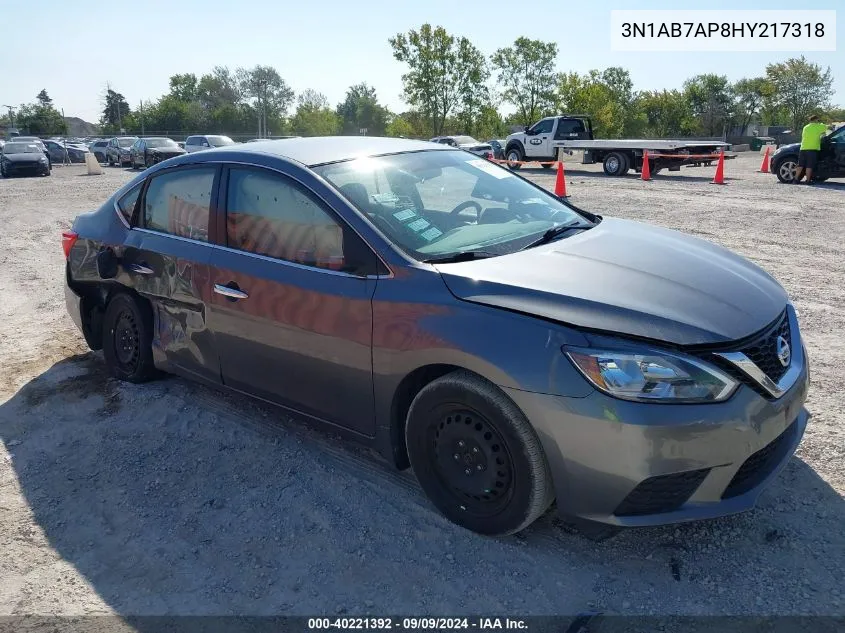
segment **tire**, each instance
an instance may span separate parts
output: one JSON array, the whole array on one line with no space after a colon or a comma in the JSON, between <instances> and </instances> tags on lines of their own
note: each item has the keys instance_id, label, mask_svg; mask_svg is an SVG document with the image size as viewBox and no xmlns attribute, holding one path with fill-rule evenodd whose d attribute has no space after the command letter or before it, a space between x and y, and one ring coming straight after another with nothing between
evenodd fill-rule
<instances>
[{"instance_id":1,"label":"tire","mask_svg":"<svg viewBox=\"0 0 845 633\"><path fill-rule=\"evenodd\" d=\"M606 175L616 177L624 175L628 172L630 165L628 158L625 154L618 152L610 152L605 158L603 162L603 170Z\"/></svg>"},{"instance_id":2,"label":"tire","mask_svg":"<svg viewBox=\"0 0 845 633\"><path fill-rule=\"evenodd\" d=\"M553 165L552 163L543 163L541 164L542 168L547 170L552 169Z\"/></svg>"},{"instance_id":3,"label":"tire","mask_svg":"<svg viewBox=\"0 0 845 633\"><path fill-rule=\"evenodd\" d=\"M778 163L775 167L775 173L779 181L783 183L790 184L794 182L797 173L798 165L797 157L792 156L788 156L778 162Z\"/></svg>"},{"instance_id":4,"label":"tire","mask_svg":"<svg viewBox=\"0 0 845 633\"><path fill-rule=\"evenodd\" d=\"M520 161L524 160L524 153L519 147L515 146L516 147L512 147L506 151L506 160L511 161ZM510 162L506 165L512 170L519 170L521 166L520 164Z\"/></svg>"},{"instance_id":5,"label":"tire","mask_svg":"<svg viewBox=\"0 0 845 633\"><path fill-rule=\"evenodd\" d=\"M157 372L154 365L152 354L153 319L149 306L128 293L120 292L112 298L107 307L103 321L103 352L106 364L112 376L120 380L133 383L147 382L156 376Z\"/></svg>"},{"instance_id":6,"label":"tire","mask_svg":"<svg viewBox=\"0 0 845 633\"><path fill-rule=\"evenodd\" d=\"M409 409L405 434L410 463L422 488L432 502L449 520L469 530L486 535L505 535L519 532L537 519L549 508L554 496L550 472L537 434L518 407L492 383L467 371L455 371L428 384L416 396Z\"/></svg>"}]
</instances>

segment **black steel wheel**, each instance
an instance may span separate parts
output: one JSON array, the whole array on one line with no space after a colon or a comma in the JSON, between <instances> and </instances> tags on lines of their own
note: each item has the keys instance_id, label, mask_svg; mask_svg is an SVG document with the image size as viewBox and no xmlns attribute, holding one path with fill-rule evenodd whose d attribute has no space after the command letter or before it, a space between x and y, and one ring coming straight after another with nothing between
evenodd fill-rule
<instances>
[{"instance_id":1,"label":"black steel wheel","mask_svg":"<svg viewBox=\"0 0 845 633\"><path fill-rule=\"evenodd\" d=\"M152 317L148 304L127 293L119 293L111 299L106 309L104 321L103 351L107 366L114 377L126 381L136 383L145 382L154 377L156 372L152 357Z\"/></svg>"},{"instance_id":2,"label":"black steel wheel","mask_svg":"<svg viewBox=\"0 0 845 633\"><path fill-rule=\"evenodd\" d=\"M438 509L453 522L475 532L492 535L512 534L526 527L544 513L552 501L553 491L548 467L536 432L515 404L493 384L470 372L456 371L432 382L421 390L412 403L407 417L406 440L410 463L424 491Z\"/></svg>"}]
</instances>

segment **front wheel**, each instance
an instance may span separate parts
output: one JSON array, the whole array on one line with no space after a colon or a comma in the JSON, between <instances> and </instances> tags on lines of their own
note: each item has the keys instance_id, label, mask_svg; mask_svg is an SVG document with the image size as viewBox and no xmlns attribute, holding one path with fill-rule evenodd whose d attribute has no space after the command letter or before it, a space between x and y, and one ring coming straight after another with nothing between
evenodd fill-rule
<instances>
[{"instance_id":1,"label":"front wheel","mask_svg":"<svg viewBox=\"0 0 845 633\"><path fill-rule=\"evenodd\" d=\"M407 417L406 438L410 463L421 486L434 505L451 521L469 530L488 535L506 535L520 531L540 517L553 501L553 488L548 465L536 432L516 405L493 384L478 376L465 371L456 371L434 381L422 389L412 403Z\"/></svg>"},{"instance_id":2,"label":"front wheel","mask_svg":"<svg viewBox=\"0 0 845 633\"><path fill-rule=\"evenodd\" d=\"M524 158L522 151L518 147L514 147L507 151L507 166L513 170L517 170L521 167L520 163Z\"/></svg>"},{"instance_id":3,"label":"front wheel","mask_svg":"<svg viewBox=\"0 0 845 633\"><path fill-rule=\"evenodd\" d=\"M107 367L112 375L119 380L135 383L145 382L156 376L156 371L152 356L153 319L149 306L130 294L122 292L113 297L107 306L103 322L103 352Z\"/></svg>"},{"instance_id":4,"label":"front wheel","mask_svg":"<svg viewBox=\"0 0 845 633\"><path fill-rule=\"evenodd\" d=\"M796 178L798 169L798 163L796 159L792 157L790 157L780 161L775 170L777 177L780 182L790 184L794 182Z\"/></svg>"}]
</instances>

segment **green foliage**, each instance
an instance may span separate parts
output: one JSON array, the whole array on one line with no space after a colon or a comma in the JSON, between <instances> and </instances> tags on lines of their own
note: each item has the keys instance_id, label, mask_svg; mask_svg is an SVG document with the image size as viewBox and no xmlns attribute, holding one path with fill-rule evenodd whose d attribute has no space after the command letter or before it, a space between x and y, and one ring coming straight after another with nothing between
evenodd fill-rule
<instances>
[{"instance_id":1,"label":"green foliage","mask_svg":"<svg viewBox=\"0 0 845 633\"><path fill-rule=\"evenodd\" d=\"M109 86L103 98L103 109L100 121L101 125L106 132L113 133L119 132L123 119L129 115L130 111L130 107L123 95L113 90Z\"/></svg>"},{"instance_id":2,"label":"green foliage","mask_svg":"<svg viewBox=\"0 0 845 633\"><path fill-rule=\"evenodd\" d=\"M518 121L525 126L531 124L550 111L555 101L556 74L555 65L558 51L556 43L519 37L511 47L499 49L491 56L492 65L498 72L498 82L503 88L503 99L517 108Z\"/></svg>"},{"instance_id":3,"label":"green foliage","mask_svg":"<svg viewBox=\"0 0 845 633\"><path fill-rule=\"evenodd\" d=\"M593 70L586 74L570 73L560 75L557 94L557 102L559 111L575 114L588 114L592 119L596 136L603 138L619 138L630 133L636 128L633 87L628 70L616 67L612 67L603 71Z\"/></svg>"},{"instance_id":4,"label":"green foliage","mask_svg":"<svg viewBox=\"0 0 845 633\"><path fill-rule=\"evenodd\" d=\"M726 133L733 121L734 111L734 103L730 83L727 77L714 74L701 74L688 79L684 84L684 94L697 121L697 133L707 136L720 136Z\"/></svg>"},{"instance_id":5,"label":"green foliage","mask_svg":"<svg viewBox=\"0 0 845 633\"><path fill-rule=\"evenodd\" d=\"M765 100L773 95L774 89L772 84L764 77L756 77L754 78L743 78L734 83L731 88L734 99L734 108L736 119L736 123L744 129L750 124L753 118L759 115Z\"/></svg>"},{"instance_id":6,"label":"green foliage","mask_svg":"<svg viewBox=\"0 0 845 633\"><path fill-rule=\"evenodd\" d=\"M67 127L61 114L51 105L43 105L39 99L39 103L29 104L22 104L15 115L15 122L18 128L23 128L29 135L42 136L53 135L66 133Z\"/></svg>"},{"instance_id":7,"label":"green foliage","mask_svg":"<svg viewBox=\"0 0 845 633\"><path fill-rule=\"evenodd\" d=\"M484 57L467 38L451 36L442 26L433 27L429 24L425 24L417 31L413 29L389 39L396 60L407 64L409 70L402 77L405 101L419 110L427 120L433 136L442 134L448 117L458 113L471 119L486 96L484 82L489 75Z\"/></svg>"},{"instance_id":8,"label":"green foliage","mask_svg":"<svg viewBox=\"0 0 845 633\"><path fill-rule=\"evenodd\" d=\"M337 113L331 109L325 96L313 90L307 90L299 95L296 112L290 122L291 130L295 135L304 136L324 136L337 134L341 127L341 120Z\"/></svg>"},{"instance_id":9,"label":"green foliage","mask_svg":"<svg viewBox=\"0 0 845 633\"><path fill-rule=\"evenodd\" d=\"M647 91L638 93L635 100L634 110L638 113L639 129L637 135L660 138L689 136L693 135L697 125L685 94L678 90L665 90L661 91Z\"/></svg>"},{"instance_id":10,"label":"green foliage","mask_svg":"<svg viewBox=\"0 0 845 633\"><path fill-rule=\"evenodd\" d=\"M401 115L397 115L392 117L386 128L386 135L392 137L400 137L409 138L415 136L413 125Z\"/></svg>"},{"instance_id":11,"label":"green foliage","mask_svg":"<svg viewBox=\"0 0 845 633\"><path fill-rule=\"evenodd\" d=\"M367 129L366 134L372 136L381 136L385 135L389 113L387 109L380 105L374 88L364 83L351 86L347 91L344 101L337 106L336 113L341 121L341 133L345 135L358 135L362 129Z\"/></svg>"},{"instance_id":12,"label":"green foliage","mask_svg":"<svg viewBox=\"0 0 845 633\"><path fill-rule=\"evenodd\" d=\"M793 130L798 130L806 123L809 116L813 114L820 114L831 107L830 100L834 92L832 87L833 77L829 67L823 70L820 65L810 62L802 55L800 58L792 58L780 63L766 65L766 77L773 87L769 105L772 112L780 111L786 117Z\"/></svg>"},{"instance_id":13,"label":"green foliage","mask_svg":"<svg viewBox=\"0 0 845 633\"><path fill-rule=\"evenodd\" d=\"M40 105L44 107L53 107L53 101L48 95L46 89L42 89L38 94L36 98Z\"/></svg>"}]
</instances>

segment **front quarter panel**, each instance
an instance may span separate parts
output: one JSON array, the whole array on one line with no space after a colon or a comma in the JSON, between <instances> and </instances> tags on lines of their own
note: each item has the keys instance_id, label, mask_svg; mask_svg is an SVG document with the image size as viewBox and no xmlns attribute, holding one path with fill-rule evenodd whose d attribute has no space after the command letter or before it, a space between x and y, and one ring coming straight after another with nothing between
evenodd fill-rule
<instances>
[{"instance_id":1,"label":"front quarter panel","mask_svg":"<svg viewBox=\"0 0 845 633\"><path fill-rule=\"evenodd\" d=\"M561 345L585 345L586 341L580 333L556 324L494 308L462 301L450 294L438 272L422 267L398 269L393 278L379 280L373 300L374 331L373 336L373 367L378 423L380 427L390 426L391 402L402 380L417 369L433 365L450 365L472 371L498 385L512 389L577 398L584 398L594 391L562 353Z\"/></svg>"}]
</instances>

